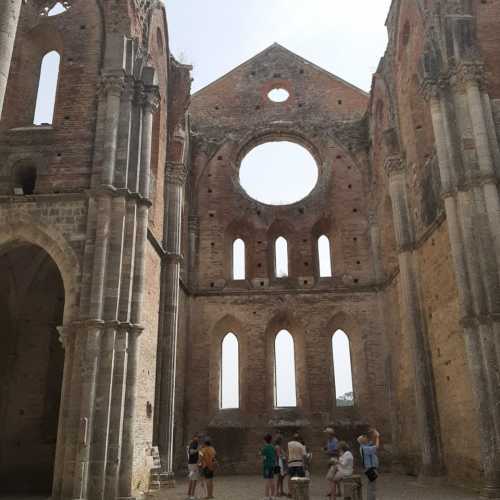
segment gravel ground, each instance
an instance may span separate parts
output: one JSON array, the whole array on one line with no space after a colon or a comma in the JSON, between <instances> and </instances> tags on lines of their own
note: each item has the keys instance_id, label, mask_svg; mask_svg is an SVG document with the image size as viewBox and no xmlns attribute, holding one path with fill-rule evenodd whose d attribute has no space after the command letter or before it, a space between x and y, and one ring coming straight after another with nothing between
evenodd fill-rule
<instances>
[{"instance_id":1,"label":"gravel ground","mask_svg":"<svg viewBox=\"0 0 500 500\"><path fill-rule=\"evenodd\" d=\"M381 474L378 485L378 500L477 500L479 495L454 488L445 486L419 485L414 478L389 474ZM215 487L215 500L261 500L263 496L263 481L260 477L252 476L228 476L216 478ZM183 480L178 480L175 490L163 490L152 497L158 500L186 500L187 482ZM313 478L311 484L311 495L310 500L326 500L326 491L324 479L318 476ZM46 500L48 497L0 495L0 500Z\"/></svg>"},{"instance_id":2,"label":"gravel ground","mask_svg":"<svg viewBox=\"0 0 500 500\"><path fill-rule=\"evenodd\" d=\"M378 500L385 500L476 500L479 495L447 486L422 485L417 483L415 478L382 473L378 485ZM259 477L247 476L217 477L215 483L215 500L261 500L263 496L263 480ZM165 490L158 495L161 500L186 500L187 482L181 479L177 484L175 491ZM320 477L313 477L311 485L311 500L326 500L326 489L324 479ZM197 494L201 496L199 490Z\"/></svg>"}]
</instances>

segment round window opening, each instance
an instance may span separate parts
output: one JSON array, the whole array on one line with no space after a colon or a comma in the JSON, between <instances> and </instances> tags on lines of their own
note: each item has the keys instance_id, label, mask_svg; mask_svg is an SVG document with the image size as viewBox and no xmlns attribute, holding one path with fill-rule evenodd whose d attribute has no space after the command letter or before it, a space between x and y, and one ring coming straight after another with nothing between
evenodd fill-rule
<instances>
[{"instance_id":1,"label":"round window opening","mask_svg":"<svg viewBox=\"0 0 500 500\"><path fill-rule=\"evenodd\" d=\"M279 103L285 102L289 99L290 95L288 91L286 89L282 88L275 88L268 93L268 97L272 102Z\"/></svg>"},{"instance_id":2,"label":"round window opening","mask_svg":"<svg viewBox=\"0 0 500 500\"><path fill-rule=\"evenodd\" d=\"M315 159L307 149L295 143L287 141L265 143L254 148L245 156L241 164L239 174L241 186L250 197L262 203L270 205L288 205L298 202L308 196L317 184L319 172Z\"/></svg>"}]
</instances>

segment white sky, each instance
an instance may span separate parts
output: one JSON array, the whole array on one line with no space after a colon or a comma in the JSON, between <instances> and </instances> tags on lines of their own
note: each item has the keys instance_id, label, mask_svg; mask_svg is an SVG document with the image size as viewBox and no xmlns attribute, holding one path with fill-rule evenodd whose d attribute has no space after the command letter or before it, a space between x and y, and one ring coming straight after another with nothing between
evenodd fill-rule
<instances>
[{"instance_id":1,"label":"white sky","mask_svg":"<svg viewBox=\"0 0 500 500\"><path fill-rule=\"evenodd\" d=\"M368 91L371 85L371 78L385 49L387 41L385 22L391 0L165 0L168 20L171 52L185 63L194 65L194 91L205 86L275 42L352 83Z\"/></svg>"}]
</instances>

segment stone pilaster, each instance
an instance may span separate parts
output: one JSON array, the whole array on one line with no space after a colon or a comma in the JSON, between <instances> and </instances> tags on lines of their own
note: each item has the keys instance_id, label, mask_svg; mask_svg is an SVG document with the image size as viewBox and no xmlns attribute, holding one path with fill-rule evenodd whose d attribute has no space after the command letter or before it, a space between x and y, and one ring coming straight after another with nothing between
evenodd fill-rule
<instances>
[{"instance_id":1,"label":"stone pilaster","mask_svg":"<svg viewBox=\"0 0 500 500\"><path fill-rule=\"evenodd\" d=\"M180 269L182 259L181 252L182 210L183 212L185 184L187 172L184 163L167 162L167 228L166 232L167 250L168 255L166 264L164 297L165 319L162 343L162 364L158 435L158 440L161 457L167 472L173 477L174 453L175 412L176 402L176 378L177 346L179 315L179 291Z\"/></svg>"},{"instance_id":2,"label":"stone pilaster","mask_svg":"<svg viewBox=\"0 0 500 500\"><path fill-rule=\"evenodd\" d=\"M189 251L188 255L189 261L188 265L189 273L188 272L189 280L189 285L194 287L194 276L196 276L196 270L198 250L199 234L200 222L199 217L193 215L189 217L188 222L189 247Z\"/></svg>"},{"instance_id":3,"label":"stone pilaster","mask_svg":"<svg viewBox=\"0 0 500 500\"><path fill-rule=\"evenodd\" d=\"M17 30L21 8L23 0L4 0L0 9L0 120L2 114L3 106L9 74L13 51Z\"/></svg>"},{"instance_id":4,"label":"stone pilaster","mask_svg":"<svg viewBox=\"0 0 500 500\"><path fill-rule=\"evenodd\" d=\"M121 460L118 484L118 498L131 498L133 489L132 478L134 458L137 373L138 349L139 351L138 338L142 330L142 322L146 266L146 251L149 208L151 204L148 198L149 192L150 159L151 157L152 115L156 108L158 96L156 87L149 87L141 97L141 109L134 114L135 118L140 118L141 125L132 124L133 136L140 131L140 140L137 146L141 153L136 156L140 159L132 185L141 190L138 194L137 207L129 207L127 217L132 217L136 210L135 227L126 229L126 238L129 243L126 250L130 255L130 262L126 256L127 264L124 285L121 300L120 314L125 317L127 309L126 304L130 304L130 323L133 325L128 334L128 355L126 375L126 384L124 396L123 425L123 436L121 450ZM134 247L133 255L130 251L132 243Z\"/></svg>"},{"instance_id":5,"label":"stone pilaster","mask_svg":"<svg viewBox=\"0 0 500 500\"><path fill-rule=\"evenodd\" d=\"M118 497L119 477L123 437L124 411L128 364L129 334L130 327L127 324L119 326L116 335L115 346L114 369L112 387L109 436L105 475L105 480L104 499L114 499Z\"/></svg>"},{"instance_id":6,"label":"stone pilaster","mask_svg":"<svg viewBox=\"0 0 500 500\"><path fill-rule=\"evenodd\" d=\"M121 459L118 488L118 498L123 499L130 499L132 496L132 481L134 454L135 434L136 392L138 368L137 362L138 352L138 340L139 336L142 332L142 328L134 326L129 330L128 343L128 354L126 380L126 388L124 398L123 427L123 434L121 452Z\"/></svg>"},{"instance_id":7,"label":"stone pilaster","mask_svg":"<svg viewBox=\"0 0 500 500\"><path fill-rule=\"evenodd\" d=\"M497 145L488 130L487 110L484 105L485 97L481 92L482 69L479 65L459 64L454 70L450 79L427 86L442 183L444 200L456 279L458 287L466 349L473 390L477 405L485 483L481 494L484 499L500 499L500 409L498 403L500 396L499 370L500 366L499 273L500 268L498 250L500 208L499 207L498 179L495 171L494 158L498 156ZM464 130L472 130L477 160L472 162L470 155L460 154L462 149L459 141ZM465 102L466 109L451 108L456 101Z\"/></svg>"},{"instance_id":8,"label":"stone pilaster","mask_svg":"<svg viewBox=\"0 0 500 500\"><path fill-rule=\"evenodd\" d=\"M432 370L432 365L418 279L418 261L414 251L415 240L414 231L409 209L406 186L406 174L403 162L398 156L386 159L386 168L389 179L389 189L391 198L396 238L399 248L400 286L403 310L406 321L406 327L410 340L413 356L417 420L417 429L421 450L421 477L439 476L444 473L440 432L440 428Z\"/></svg>"},{"instance_id":9,"label":"stone pilaster","mask_svg":"<svg viewBox=\"0 0 500 500\"><path fill-rule=\"evenodd\" d=\"M103 77L102 86L105 94L106 110L106 121L104 141L104 149L102 171L102 185L114 185L114 180L116 163L119 125L120 120L121 102L121 98L124 87L124 79L123 75L115 75L111 74Z\"/></svg>"}]
</instances>

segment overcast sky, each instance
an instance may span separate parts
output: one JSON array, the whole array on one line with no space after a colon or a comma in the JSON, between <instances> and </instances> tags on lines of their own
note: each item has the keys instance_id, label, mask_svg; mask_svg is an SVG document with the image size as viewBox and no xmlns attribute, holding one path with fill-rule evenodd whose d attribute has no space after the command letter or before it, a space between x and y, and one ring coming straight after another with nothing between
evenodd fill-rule
<instances>
[{"instance_id":1,"label":"overcast sky","mask_svg":"<svg viewBox=\"0 0 500 500\"><path fill-rule=\"evenodd\" d=\"M194 66L194 91L200 89L275 42L279 43L303 57L354 84L368 91L371 85L371 78L385 49L387 41L385 22L391 0L165 0L169 27L171 50L177 58Z\"/></svg>"}]
</instances>

